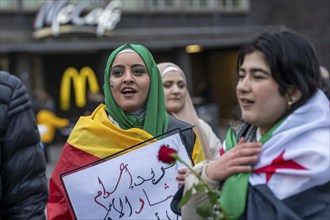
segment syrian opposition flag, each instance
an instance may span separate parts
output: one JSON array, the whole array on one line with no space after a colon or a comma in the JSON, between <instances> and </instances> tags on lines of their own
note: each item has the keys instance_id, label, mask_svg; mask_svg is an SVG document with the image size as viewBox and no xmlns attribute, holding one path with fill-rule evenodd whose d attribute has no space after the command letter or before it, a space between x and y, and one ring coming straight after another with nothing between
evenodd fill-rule
<instances>
[{"instance_id":1,"label":"syrian opposition flag","mask_svg":"<svg viewBox=\"0 0 330 220\"><path fill-rule=\"evenodd\" d=\"M263 144L263 149L258 163L254 166L254 170L249 179L250 184L254 188L248 196L247 209L247 216L251 218L267 219L269 217L277 219L311 219L317 216L320 218L329 217L329 203L326 207L326 200L322 199L330 196L330 187L329 183L330 179L330 120L329 101L320 90L316 95L303 106L299 108L285 120L274 132L269 140ZM259 207L264 205L264 209Z\"/></svg>"},{"instance_id":2,"label":"syrian opposition flag","mask_svg":"<svg viewBox=\"0 0 330 220\"><path fill-rule=\"evenodd\" d=\"M330 178L329 168L330 162L329 156L330 152L330 119L329 102L320 90L306 105L298 109L284 121L274 132L269 140L263 144L262 152L260 155L258 163L254 166L254 170L249 180L252 185L265 184L270 188L277 198L282 199L289 197L307 189L329 182Z\"/></svg>"},{"instance_id":3,"label":"syrian opposition flag","mask_svg":"<svg viewBox=\"0 0 330 220\"><path fill-rule=\"evenodd\" d=\"M127 149L127 148L152 138L150 134L141 129L135 128L124 130L113 124L108 118L103 105L100 105L91 116L80 117L69 137L62 151L61 155L50 180L50 197L47 206L48 219L73 219L73 215L64 189L59 176L64 173L80 167L97 161L101 159ZM130 150L125 151L130 153Z\"/></svg>"},{"instance_id":4,"label":"syrian opposition flag","mask_svg":"<svg viewBox=\"0 0 330 220\"><path fill-rule=\"evenodd\" d=\"M244 219L329 219L330 211L329 207L330 189L330 125L329 99L319 90L305 105L297 109L290 115L274 130L269 138L263 144L258 163L254 165L253 171L248 178L249 185L244 212L238 215ZM235 197L235 192L232 192L232 196Z\"/></svg>"}]
</instances>

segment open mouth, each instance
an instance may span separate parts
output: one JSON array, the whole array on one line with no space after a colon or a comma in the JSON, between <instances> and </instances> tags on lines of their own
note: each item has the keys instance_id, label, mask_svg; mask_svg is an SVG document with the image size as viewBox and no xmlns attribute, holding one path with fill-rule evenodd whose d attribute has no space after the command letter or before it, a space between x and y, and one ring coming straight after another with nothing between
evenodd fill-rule
<instances>
[{"instance_id":1,"label":"open mouth","mask_svg":"<svg viewBox=\"0 0 330 220\"><path fill-rule=\"evenodd\" d=\"M254 104L254 101L250 100L251 99L241 98L240 101L240 105L243 107L248 107Z\"/></svg>"},{"instance_id":2,"label":"open mouth","mask_svg":"<svg viewBox=\"0 0 330 220\"><path fill-rule=\"evenodd\" d=\"M135 94L136 92L134 89L130 88L126 88L122 90L122 93L126 95L127 94Z\"/></svg>"},{"instance_id":3,"label":"open mouth","mask_svg":"<svg viewBox=\"0 0 330 220\"><path fill-rule=\"evenodd\" d=\"M248 99L241 99L241 102L244 104L252 104L255 102Z\"/></svg>"}]
</instances>

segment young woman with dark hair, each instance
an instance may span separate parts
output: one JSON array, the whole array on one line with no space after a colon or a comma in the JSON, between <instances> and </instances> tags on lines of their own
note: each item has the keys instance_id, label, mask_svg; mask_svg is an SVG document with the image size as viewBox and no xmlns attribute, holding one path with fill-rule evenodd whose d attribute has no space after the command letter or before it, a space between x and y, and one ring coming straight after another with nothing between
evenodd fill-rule
<instances>
[{"instance_id":1,"label":"young woman with dark hair","mask_svg":"<svg viewBox=\"0 0 330 220\"><path fill-rule=\"evenodd\" d=\"M219 202L222 208L221 212L229 219L327 219L330 215L329 205L330 191L330 170L329 166L330 154L330 116L329 101L321 89L321 85L319 64L312 46L305 37L291 31L272 32L268 31L258 35L242 46L239 53L237 65L238 80L236 88L236 93L241 112L241 121L237 127L229 129L224 144L222 155L217 160L209 162L203 162L195 166L195 170L213 189L221 191ZM195 192L191 199L182 209L182 219L202 219L196 212L196 208L208 199L207 194ZM189 190L198 179L190 173L185 180L185 191ZM219 213L219 209L214 212Z\"/></svg>"}]
</instances>

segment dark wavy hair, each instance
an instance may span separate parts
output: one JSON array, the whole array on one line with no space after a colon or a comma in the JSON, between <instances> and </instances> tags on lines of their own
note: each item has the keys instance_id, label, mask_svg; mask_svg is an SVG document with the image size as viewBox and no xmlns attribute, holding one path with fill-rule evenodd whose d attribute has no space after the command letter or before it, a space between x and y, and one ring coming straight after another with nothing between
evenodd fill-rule
<instances>
[{"instance_id":1,"label":"dark wavy hair","mask_svg":"<svg viewBox=\"0 0 330 220\"><path fill-rule=\"evenodd\" d=\"M314 95L317 89L321 87L320 67L313 45L303 36L291 30L286 30L282 31L266 31L259 34L242 46L239 52L237 63L237 71L242 64L246 55L256 51L262 52L266 56L266 61L270 67L272 76L279 85L278 91L282 97L287 93L290 86L294 86L301 91L302 95L299 101L293 104L287 114L305 103L308 99Z\"/></svg>"}]
</instances>

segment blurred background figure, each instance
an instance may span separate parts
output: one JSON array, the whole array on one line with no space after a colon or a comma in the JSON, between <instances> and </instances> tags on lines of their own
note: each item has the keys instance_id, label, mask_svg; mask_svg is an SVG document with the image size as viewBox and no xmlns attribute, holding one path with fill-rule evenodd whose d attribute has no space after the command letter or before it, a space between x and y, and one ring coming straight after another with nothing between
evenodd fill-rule
<instances>
[{"instance_id":1,"label":"blurred background figure","mask_svg":"<svg viewBox=\"0 0 330 220\"><path fill-rule=\"evenodd\" d=\"M48 191L46 175L46 165L42 150L40 146L40 139L34 114L32 108L31 102L26 89L20 79L6 72L0 71L0 165L1 169L0 180L0 219L46 219L44 212L48 197Z\"/></svg>"},{"instance_id":2,"label":"blurred background figure","mask_svg":"<svg viewBox=\"0 0 330 220\"><path fill-rule=\"evenodd\" d=\"M324 93L325 93L329 100L330 98L330 76L329 72L326 67L320 66L320 71L322 83L322 89Z\"/></svg>"},{"instance_id":3,"label":"blurred background figure","mask_svg":"<svg viewBox=\"0 0 330 220\"><path fill-rule=\"evenodd\" d=\"M100 93L88 92L87 97L88 101L87 102L87 111L83 114L86 115L90 115L98 105L104 102L104 95Z\"/></svg>"},{"instance_id":4,"label":"blurred background figure","mask_svg":"<svg viewBox=\"0 0 330 220\"><path fill-rule=\"evenodd\" d=\"M201 142L205 155L207 159L214 159L220 156L219 152L222 146L219 138L213 131L211 127L205 121L198 117L194 107L189 93L187 89L187 83L185 75L183 71L180 67L173 63L165 62L157 65L161 74L164 88L166 108L167 112L176 118L195 126L194 130L197 134Z\"/></svg>"},{"instance_id":5,"label":"blurred background figure","mask_svg":"<svg viewBox=\"0 0 330 220\"><path fill-rule=\"evenodd\" d=\"M53 97L51 97L47 91L42 89L36 89L32 94L33 108L35 113L42 109L47 109L53 112L55 112L55 102Z\"/></svg>"},{"instance_id":6,"label":"blurred background figure","mask_svg":"<svg viewBox=\"0 0 330 220\"><path fill-rule=\"evenodd\" d=\"M48 92L44 90L36 90L34 93L35 102L34 105L38 127L39 133L40 131L41 141L42 146L47 163L50 159L48 153L48 147L54 140L57 128L58 129L64 128L65 133L68 133L66 128L69 128L70 122L68 119L59 117L55 113L55 104L53 98L49 96ZM69 134L64 134L67 136Z\"/></svg>"},{"instance_id":7,"label":"blurred background figure","mask_svg":"<svg viewBox=\"0 0 330 220\"><path fill-rule=\"evenodd\" d=\"M199 83L197 86L197 91L201 99L200 101L199 99L200 104L204 104L213 103L213 96L212 89L211 91L212 85L206 80L204 80L200 82Z\"/></svg>"}]
</instances>

